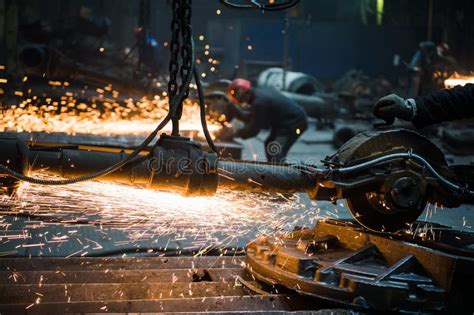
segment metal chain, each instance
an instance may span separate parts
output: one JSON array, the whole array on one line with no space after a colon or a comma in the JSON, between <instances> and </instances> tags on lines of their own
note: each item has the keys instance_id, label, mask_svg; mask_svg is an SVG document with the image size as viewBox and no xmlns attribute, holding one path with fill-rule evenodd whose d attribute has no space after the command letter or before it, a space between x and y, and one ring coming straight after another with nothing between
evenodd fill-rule
<instances>
[{"instance_id":1,"label":"metal chain","mask_svg":"<svg viewBox=\"0 0 474 315\"><path fill-rule=\"evenodd\" d=\"M170 43L170 52L169 73L170 79L169 77L168 90L169 104L172 104L177 95L178 89L177 74L178 76L179 67L180 35L180 8L181 0L173 0L172 7L172 12L173 12L171 25L172 37Z\"/></svg>"},{"instance_id":2,"label":"metal chain","mask_svg":"<svg viewBox=\"0 0 474 315\"><path fill-rule=\"evenodd\" d=\"M169 101L172 105L177 95L183 93L186 99L189 92L189 84L186 83L186 79L191 75L193 62L191 43L192 39L191 22L191 0L173 0L172 5L173 16L171 24L172 34L172 38L170 42L170 50L171 56L169 65L170 77L168 88ZM177 107L174 116L172 117L173 127L172 135L179 135L179 120L182 115L182 103L176 105ZM180 80L178 83L178 70ZM181 58L181 68L180 65L180 56Z\"/></svg>"},{"instance_id":3,"label":"metal chain","mask_svg":"<svg viewBox=\"0 0 474 315\"><path fill-rule=\"evenodd\" d=\"M192 63L193 61L191 55L191 17L192 13L191 10L192 0L181 0L181 30L182 40L183 44L181 48L181 57L182 61L180 71L181 84L180 89L180 93L183 89L185 97L187 97L189 93L189 85L184 84L186 78L192 71ZM176 113L176 118L180 120L182 113L182 105L181 103Z\"/></svg>"}]
</instances>

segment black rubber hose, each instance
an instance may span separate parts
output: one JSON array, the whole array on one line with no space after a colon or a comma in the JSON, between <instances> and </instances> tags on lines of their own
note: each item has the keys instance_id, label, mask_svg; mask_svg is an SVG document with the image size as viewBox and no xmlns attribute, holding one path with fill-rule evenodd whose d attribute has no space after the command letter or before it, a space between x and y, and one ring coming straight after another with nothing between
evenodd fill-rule
<instances>
[{"instance_id":1,"label":"black rubber hose","mask_svg":"<svg viewBox=\"0 0 474 315\"><path fill-rule=\"evenodd\" d=\"M213 151L219 155L219 153L217 149L209 132L206 119L206 109L203 90L202 84L199 77L199 73L196 67L196 65L193 70L194 72L194 76L195 82L197 86L199 100L200 112L200 117L203 130L206 140L208 144Z\"/></svg>"}]
</instances>

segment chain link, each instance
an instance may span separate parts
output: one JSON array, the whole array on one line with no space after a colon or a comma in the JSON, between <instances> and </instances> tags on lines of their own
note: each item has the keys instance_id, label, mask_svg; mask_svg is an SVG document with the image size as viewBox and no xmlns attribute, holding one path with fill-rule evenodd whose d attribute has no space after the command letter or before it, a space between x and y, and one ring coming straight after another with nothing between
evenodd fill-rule
<instances>
[{"instance_id":1,"label":"chain link","mask_svg":"<svg viewBox=\"0 0 474 315\"><path fill-rule=\"evenodd\" d=\"M182 0L182 13L183 17L181 23L181 32L183 44L181 48L181 53L182 63L180 71L181 80L183 81L190 73L192 64L191 55L191 4L192 0ZM182 86L180 87L189 90L189 86Z\"/></svg>"},{"instance_id":2,"label":"chain link","mask_svg":"<svg viewBox=\"0 0 474 315\"><path fill-rule=\"evenodd\" d=\"M182 61L180 71L181 84L180 88L180 92L184 89L184 94L187 99L189 92L189 85L185 85L186 77L191 75L192 69L191 48L191 10L192 0L181 0L181 12L182 16L181 23L181 30L182 40L183 44L181 48L181 57ZM182 105L181 103L176 113L176 118L180 120L182 113Z\"/></svg>"},{"instance_id":3,"label":"chain link","mask_svg":"<svg viewBox=\"0 0 474 315\"><path fill-rule=\"evenodd\" d=\"M176 96L182 92L186 99L189 93L189 84L186 83L187 79L192 73L192 66L193 64L191 48L192 35L191 26L191 4L192 0L173 0L172 5L173 16L171 24L172 36L170 43L170 54L171 56L169 66L170 77L168 85L168 92L170 105L175 102ZM173 135L179 135L179 120L182 115L182 108L183 104L177 104L176 111L172 119L173 123ZM178 71L179 73L179 83L178 80Z\"/></svg>"},{"instance_id":4,"label":"chain link","mask_svg":"<svg viewBox=\"0 0 474 315\"><path fill-rule=\"evenodd\" d=\"M180 31L180 8L181 0L173 0L172 5L172 12L173 12L171 25L172 37L170 43L170 51L169 74L170 76L168 85L168 89L169 103L171 104L173 99L177 96L178 86L177 78L179 67L179 59L180 43L179 39Z\"/></svg>"}]
</instances>

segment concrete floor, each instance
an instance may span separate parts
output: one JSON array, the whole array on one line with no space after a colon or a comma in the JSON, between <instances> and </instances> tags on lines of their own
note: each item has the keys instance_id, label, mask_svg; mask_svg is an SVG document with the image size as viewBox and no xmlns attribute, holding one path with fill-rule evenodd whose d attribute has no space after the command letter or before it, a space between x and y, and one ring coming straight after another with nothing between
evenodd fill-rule
<instances>
[{"instance_id":1,"label":"concrete floor","mask_svg":"<svg viewBox=\"0 0 474 315\"><path fill-rule=\"evenodd\" d=\"M174 248L179 251L203 247L243 247L250 240L263 233L282 232L290 230L295 226L312 226L318 217L351 218L344 200L335 204L311 201L304 193L289 199L285 196L251 195L223 195L204 200L198 199L185 200L173 195L168 197L144 190L122 187L111 190L99 183L89 183L87 187L75 186L40 191L33 189L26 193L21 201L3 200L1 204L0 223L0 256L19 255L65 256L122 255L122 250L129 256L145 250L145 254L155 254L161 250ZM316 164L326 156L336 151L329 142L332 136L331 131L317 131L312 126L294 146L289 154L289 159ZM428 209L419 219L451 226L462 230L473 231L474 217L474 207L465 205L456 209ZM264 160L263 141L268 133L262 132L256 138L244 141L243 159ZM17 215L22 212L33 212L41 214L40 218ZM12 208L17 212L14 216L9 213ZM84 188L89 188L88 193L84 193ZM176 207L179 202L185 206ZM59 215L62 220L54 220ZM200 206L204 201L207 206Z\"/></svg>"}]
</instances>

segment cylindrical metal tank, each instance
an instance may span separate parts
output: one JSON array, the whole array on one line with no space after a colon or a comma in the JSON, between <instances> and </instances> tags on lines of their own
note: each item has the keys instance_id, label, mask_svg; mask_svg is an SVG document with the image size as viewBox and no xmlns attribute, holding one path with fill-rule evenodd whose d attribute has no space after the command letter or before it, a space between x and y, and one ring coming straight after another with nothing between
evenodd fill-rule
<instances>
[{"instance_id":1,"label":"cylindrical metal tank","mask_svg":"<svg viewBox=\"0 0 474 315\"><path fill-rule=\"evenodd\" d=\"M317 92L322 92L324 89L322 84L314 77L304 73L299 72L285 71L281 68L277 68L268 68L259 75L257 82L259 87L272 87L278 90L307 95L311 95Z\"/></svg>"}]
</instances>

